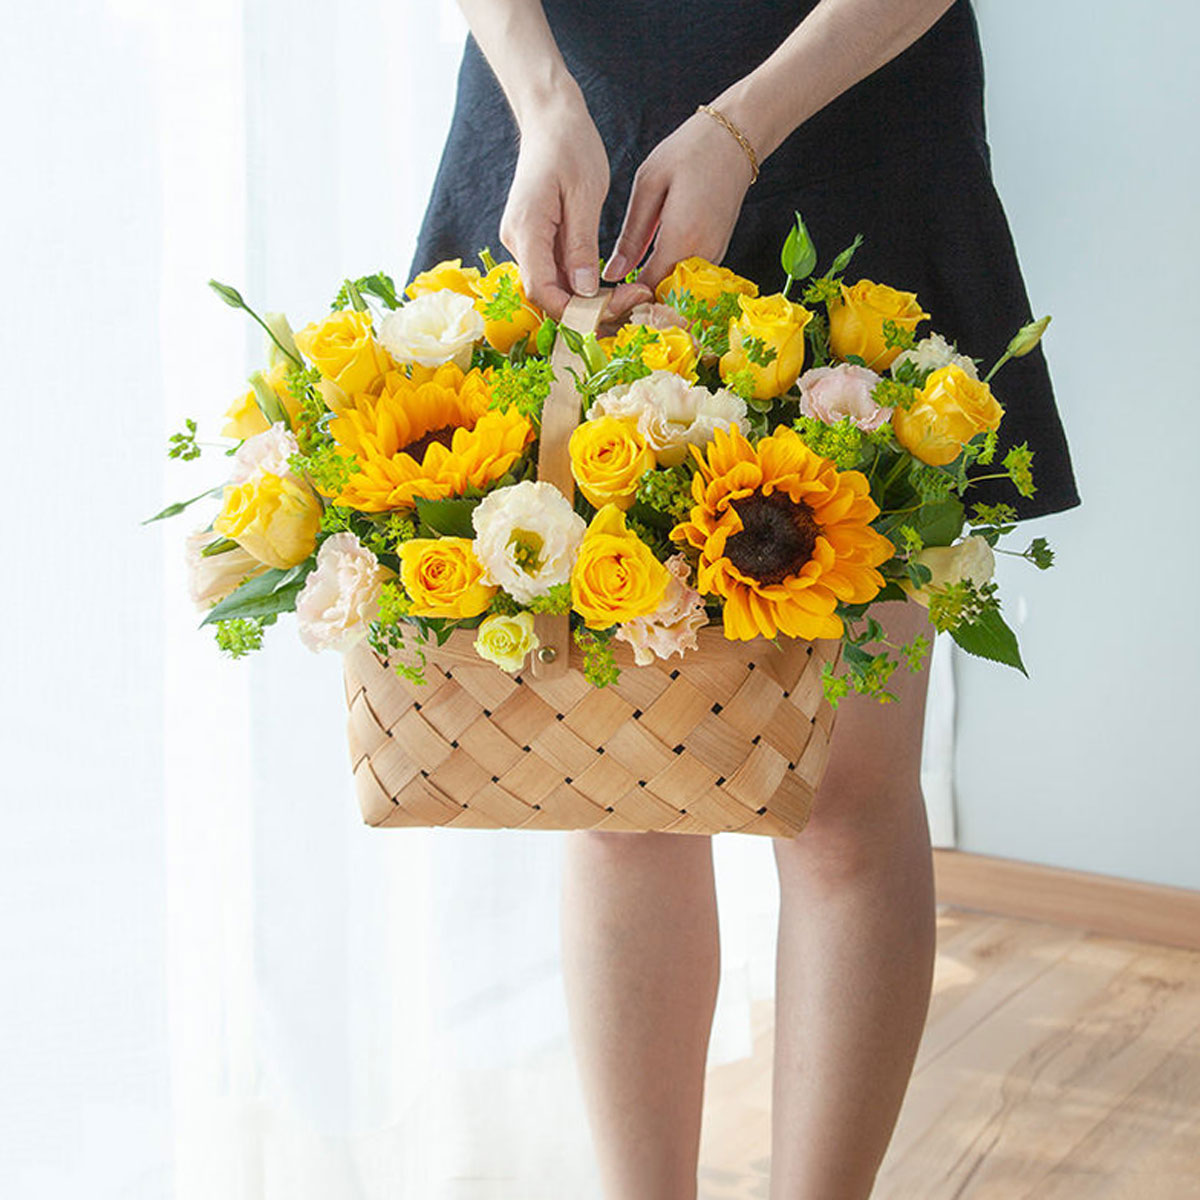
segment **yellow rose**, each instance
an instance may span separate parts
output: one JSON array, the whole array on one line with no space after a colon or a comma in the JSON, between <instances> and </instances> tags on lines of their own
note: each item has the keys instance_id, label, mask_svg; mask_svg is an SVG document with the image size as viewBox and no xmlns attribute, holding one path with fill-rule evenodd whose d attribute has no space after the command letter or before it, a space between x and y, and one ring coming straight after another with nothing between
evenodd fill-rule
<instances>
[{"instance_id":1,"label":"yellow rose","mask_svg":"<svg viewBox=\"0 0 1200 1200\"><path fill-rule=\"evenodd\" d=\"M253 389L249 389L230 406L226 413L226 423L221 432L224 437L242 440L266 431L270 427L257 403ZM286 384L287 364L281 362L272 367L266 375L267 382L287 412L294 427L298 418L300 409L300 401L292 395Z\"/></svg>"},{"instance_id":2,"label":"yellow rose","mask_svg":"<svg viewBox=\"0 0 1200 1200\"><path fill-rule=\"evenodd\" d=\"M571 573L572 605L591 629L601 629L653 613L662 604L671 575L646 544L627 528L624 513L612 503L601 508L589 525Z\"/></svg>"},{"instance_id":3,"label":"yellow rose","mask_svg":"<svg viewBox=\"0 0 1200 1200\"><path fill-rule=\"evenodd\" d=\"M679 262L670 274L659 283L655 292L656 299L661 303L666 303L666 297L673 289L678 295L687 290L696 299L709 303L715 300L724 293L731 293L757 297L760 291L755 283L738 275L727 268L716 265L698 256L692 256Z\"/></svg>"},{"instance_id":4,"label":"yellow rose","mask_svg":"<svg viewBox=\"0 0 1200 1200\"><path fill-rule=\"evenodd\" d=\"M461 258L441 261L430 269L417 275L406 289L406 294L412 299L424 294L442 290L449 290L476 299L475 285L480 280L480 272L474 267L463 268Z\"/></svg>"},{"instance_id":5,"label":"yellow rose","mask_svg":"<svg viewBox=\"0 0 1200 1200\"><path fill-rule=\"evenodd\" d=\"M485 619L478 628L474 645L476 652L483 658L510 672L516 672L522 669L527 655L539 645L539 640L534 631L534 618L532 613L522 612L512 616L496 614Z\"/></svg>"},{"instance_id":6,"label":"yellow rose","mask_svg":"<svg viewBox=\"0 0 1200 1200\"><path fill-rule=\"evenodd\" d=\"M485 340L502 354L506 354L514 344L536 332L543 320L543 314L528 301L516 264L510 261L499 263L471 285L477 298L476 308L485 318ZM489 318L485 310L501 289L502 280L510 280L522 304L509 319L500 320Z\"/></svg>"},{"instance_id":7,"label":"yellow rose","mask_svg":"<svg viewBox=\"0 0 1200 1200\"><path fill-rule=\"evenodd\" d=\"M731 321L729 329L729 349L720 359L719 369L722 380L727 382L737 373L748 370L753 380L753 398L769 399L783 394L793 385L803 369L805 353L805 328L814 315L808 310L786 299L780 294L759 298L739 297L740 316ZM752 361L746 344L753 339L761 341L764 351L774 351L774 356L766 365Z\"/></svg>"},{"instance_id":8,"label":"yellow rose","mask_svg":"<svg viewBox=\"0 0 1200 1200\"><path fill-rule=\"evenodd\" d=\"M369 314L349 309L334 312L319 322L310 324L295 334L295 344L322 374L349 397L371 390L394 365L384 349L377 343L372 333Z\"/></svg>"},{"instance_id":9,"label":"yellow rose","mask_svg":"<svg viewBox=\"0 0 1200 1200\"><path fill-rule=\"evenodd\" d=\"M569 443L572 473L583 495L596 509L610 503L623 510L632 506L640 478L655 467L654 454L633 422L606 416L580 423L572 433Z\"/></svg>"},{"instance_id":10,"label":"yellow rose","mask_svg":"<svg viewBox=\"0 0 1200 1200\"><path fill-rule=\"evenodd\" d=\"M902 351L899 347L886 347L882 327L885 320L892 320L899 328L913 331L919 323L930 316L920 308L916 295L866 280L861 280L850 288L841 284L841 298L828 303L831 348L839 358L846 359L852 355L860 356L871 369L880 372L890 366Z\"/></svg>"},{"instance_id":11,"label":"yellow rose","mask_svg":"<svg viewBox=\"0 0 1200 1200\"><path fill-rule=\"evenodd\" d=\"M1003 416L1003 410L986 383L972 378L959 366L951 364L932 372L908 409L897 408L893 413L892 424L898 441L918 459L931 465L946 465L958 457L964 445L979 433L997 428Z\"/></svg>"},{"instance_id":12,"label":"yellow rose","mask_svg":"<svg viewBox=\"0 0 1200 1200\"><path fill-rule=\"evenodd\" d=\"M696 347L690 333L681 327L658 329L643 325L631 324L621 327L615 336L598 339L598 344L609 358L619 356L641 330L653 335L653 340L645 343L641 352L642 362L651 370L664 370L677 374L691 382L697 380L696 359Z\"/></svg>"},{"instance_id":13,"label":"yellow rose","mask_svg":"<svg viewBox=\"0 0 1200 1200\"><path fill-rule=\"evenodd\" d=\"M412 601L412 614L420 617L463 619L477 616L485 612L498 589L482 582L483 568L473 553L471 539L449 537L412 539L399 545L402 584Z\"/></svg>"},{"instance_id":14,"label":"yellow rose","mask_svg":"<svg viewBox=\"0 0 1200 1200\"><path fill-rule=\"evenodd\" d=\"M286 569L307 559L314 550L322 513L321 503L311 489L293 476L258 472L246 482L225 487L222 510L212 524L216 532L233 540L257 560L273 568Z\"/></svg>"}]
</instances>

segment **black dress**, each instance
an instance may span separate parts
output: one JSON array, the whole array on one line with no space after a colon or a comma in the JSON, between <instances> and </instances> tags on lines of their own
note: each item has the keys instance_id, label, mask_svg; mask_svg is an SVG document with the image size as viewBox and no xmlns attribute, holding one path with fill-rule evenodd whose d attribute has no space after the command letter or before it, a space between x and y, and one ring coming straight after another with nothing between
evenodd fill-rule
<instances>
[{"instance_id":1,"label":"black dress","mask_svg":"<svg viewBox=\"0 0 1200 1200\"><path fill-rule=\"evenodd\" d=\"M1031 311L1004 211L993 186L983 113L983 66L975 18L969 0L958 0L930 31L900 55L833 101L799 128L763 163L759 179L749 190L723 262L770 292L783 286L778 253L796 210L801 211L820 253L820 269L860 231L866 239L847 274L915 292L932 318L918 332L936 330L990 367ZM611 187L600 221L600 253L609 254L621 225L634 173L647 153L696 110L764 60L815 5L817 0L692 1L684 6L662 0L544 0L546 15L569 70L578 82L610 157ZM517 156L517 130L499 85L473 38L468 38L460 71L456 107L408 279L444 258L469 258L485 245L504 258L498 230ZM1035 497L1022 500L1008 483L980 485L967 494L971 500L1009 502L1027 519L1079 504L1069 454L1041 349L1004 366L993 389L1006 410L1001 447L1026 442L1034 452Z\"/></svg>"}]
</instances>

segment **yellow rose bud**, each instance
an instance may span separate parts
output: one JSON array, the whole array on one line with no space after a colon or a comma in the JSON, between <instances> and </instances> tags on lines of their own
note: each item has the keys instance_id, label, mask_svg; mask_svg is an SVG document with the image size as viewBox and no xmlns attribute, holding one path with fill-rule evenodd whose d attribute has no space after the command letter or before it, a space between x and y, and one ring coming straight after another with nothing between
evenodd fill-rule
<instances>
[{"instance_id":1,"label":"yellow rose bud","mask_svg":"<svg viewBox=\"0 0 1200 1200\"><path fill-rule=\"evenodd\" d=\"M729 349L720 359L719 369L722 381L728 381L736 374L748 370L753 380L753 398L769 399L783 394L793 385L803 369L805 353L805 328L814 315L809 311L778 294L757 299L739 296L740 316L731 321L729 329ZM754 358L771 360L764 363Z\"/></svg>"},{"instance_id":2,"label":"yellow rose bud","mask_svg":"<svg viewBox=\"0 0 1200 1200\"><path fill-rule=\"evenodd\" d=\"M512 616L494 615L487 618L479 626L474 645L476 652L483 658L510 672L520 671L524 665L527 655L539 645L539 640L534 631L534 618L532 613L522 612Z\"/></svg>"},{"instance_id":3,"label":"yellow rose bud","mask_svg":"<svg viewBox=\"0 0 1200 1200\"><path fill-rule=\"evenodd\" d=\"M222 436L242 441L268 429L269 425L257 403L253 389L249 389L230 406L226 413L226 423L222 430ZM285 362L276 363L265 376L268 384L287 412L293 427L297 421L300 409L300 401L292 395L286 384L287 369L292 364Z\"/></svg>"},{"instance_id":4,"label":"yellow rose bud","mask_svg":"<svg viewBox=\"0 0 1200 1200\"><path fill-rule=\"evenodd\" d=\"M400 544L398 551L400 560L402 585L412 601L411 613L420 617L461 619L475 617L485 612L498 589L482 582L483 568L473 553L471 539L449 537L412 539Z\"/></svg>"},{"instance_id":5,"label":"yellow rose bud","mask_svg":"<svg viewBox=\"0 0 1200 1200\"><path fill-rule=\"evenodd\" d=\"M514 344L527 338L538 330L544 318L542 312L531 304L527 297L515 263L507 261L497 264L482 277L473 282L473 291L477 297L476 308L484 316L485 324L484 337L499 353L506 354ZM502 280L509 280L520 303L511 316L505 319L489 318L485 309L497 298L503 285Z\"/></svg>"},{"instance_id":6,"label":"yellow rose bud","mask_svg":"<svg viewBox=\"0 0 1200 1200\"><path fill-rule=\"evenodd\" d=\"M413 299L423 294L444 290L450 290L474 299L477 295L475 287L480 278L480 272L474 267L463 268L461 258L441 261L430 269L417 275L406 289L406 294Z\"/></svg>"},{"instance_id":7,"label":"yellow rose bud","mask_svg":"<svg viewBox=\"0 0 1200 1200\"><path fill-rule=\"evenodd\" d=\"M898 328L913 331L919 323L930 316L921 309L914 293L903 292L882 284L862 280L850 287L841 284L841 299L829 301L830 347L839 358L846 359L853 355L861 357L869 368L879 372L889 367L902 351L900 347L888 347L884 341L883 325L886 320L893 321Z\"/></svg>"},{"instance_id":8,"label":"yellow rose bud","mask_svg":"<svg viewBox=\"0 0 1200 1200\"><path fill-rule=\"evenodd\" d=\"M652 335L654 340L646 341L641 350L641 360L649 370L663 370L677 374L691 382L697 379L696 345L688 331L680 327L657 329L642 325L624 325L614 336L596 340L599 346L610 359L627 353L627 347L639 333Z\"/></svg>"},{"instance_id":9,"label":"yellow rose bud","mask_svg":"<svg viewBox=\"0 0 1200 1200\"><path fill-rule=\"evenodd\" d=\"M662 604L671 575L646 544L626 526L624 513L612 503L600 509L589 526L579 550L571 573L572 605L591 629L601 629L653 613Z\"/></svg>"},{"instance_id":10,"label":"yellow rose bud","mask_svg":"<svg viewBox=\"0 0 1200 1200\"><path fill-rule=\"evenodd\" d=\"M212 524L216 532L233 540L257 560L273 568L286 569L304 561L313 553L322 515L321 503L309 487L294 477L259 472L243 483L225 487L222 510Z\"/></svg>"},{"instance_id":11,"label":"yellow rose bud","mask_svg":"<svg viewBox=\"0 0 1200 1200\"><path fill-rule=\"evenodd\" d=\"M898 441L918 459L931 465L946 465L958 457L964 445L979 433L997 429L1003 416L1003 410L986 383L972 378L960 367L952 364L932 372L908 409L896 408L891 422Z\"/></svg>"},{"instance_id":12,"label":"yellow rose bud","mask_svg":"<svg viewBox=\"0 0 1200 1200\"><path fill-rule=\"evenodd\" d=\"M610 503L623 510L632 506L640 478L655 467L654 454L633 422L606 416L580 423L572 433L569 443L572 473L583 495L596 509Z\"/></svg>"},{"instance_id":13,"label":"yellow rose bud","mask_svg":"<svg viewBox=\"0 0 1200 1200\"><path fill-rule=\"evenodd\" d=\"M755 283L738 275L727 268L716 265L698 256L692 256L679 262L670 274L659 283L655 291L656 299L661 303L666 303L666 298L673 289L679 296L686 290L696 299L709 304L725 292L757 297L760 291Z\"/></svg>"},{"instance_id":14,"label":"yellow rose bud","mask_svg":"<svg viewBox=\"0 0 1200 1200\"><path fill-rule=\"evenodd\" d=\"M319 322L308 325L294 335L297 347L324 376L349 396L372 390L394 365L384 349L377 343L372 333L369 313L347 309L334 312Z\"/></svg>"}]
</instances>

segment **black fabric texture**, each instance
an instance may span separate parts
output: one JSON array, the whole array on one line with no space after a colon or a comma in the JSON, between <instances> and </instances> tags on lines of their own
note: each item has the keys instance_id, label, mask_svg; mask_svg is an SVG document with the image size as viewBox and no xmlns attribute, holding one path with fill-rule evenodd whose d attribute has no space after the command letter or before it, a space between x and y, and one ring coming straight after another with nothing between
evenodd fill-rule
<instances>
[{"instance_id":1,"label":"black fabric texture","mask_svg":"<svg viewBox=\"0 0 1200 1200\"><path fill-rule=\"evenodd\" d=\"M763 163L759 179L749 190L723 262L770 293L784 284L778 254L796 211L801 211L825 265L860 232L866 239L846 275L849 281L867 277L915 293L932 318L917 333L934 329L989 367L1032 313L1008 223L992 180L983 109L983 65L976 22L969 0L958 0L924 37L805 122ZM696 0L684 7L661 0L544 0L546 15L568 67L580 85L609 155L611 184L600 222L600 253L609 253L621 226L635 171L650 150L696 110L769 56L816 4L766 0L743 4ZM473 38L468 37L459 74L455 111L407 279L447 258L469 258L486 245L502 258L498 229L517 157L518 133L501 89ZM1025 519L1071 508L1080 500L1045 358L1040 349L1005 365L992 384L1005 411L1000 449L1025 442L1034 452L1035 496L1021 499L1006 481L984 483L968 492L968 502L1007 502Z\"/></svg>"}]
</instances>

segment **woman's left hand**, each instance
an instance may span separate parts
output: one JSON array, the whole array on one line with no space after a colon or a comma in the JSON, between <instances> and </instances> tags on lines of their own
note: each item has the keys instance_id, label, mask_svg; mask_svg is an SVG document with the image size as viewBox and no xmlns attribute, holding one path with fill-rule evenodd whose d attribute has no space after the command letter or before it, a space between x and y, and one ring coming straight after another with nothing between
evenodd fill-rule
<instances>
[{"instance_id":1,"label":"woman's left hand","mask_svg":"<svg viewBox=\"0 0 1200 1200\"><path fill-rule=\"evenodd\" d=\"M622 228L602 276L609 281L619 280L641 260L657 230L653 251L637 280L654 289L681 259L696 255L718 264L725 253L752 178L751 163L736 139L711 116L698 111L655 147L636 173Z\"/></svg>"}]
</instances>

